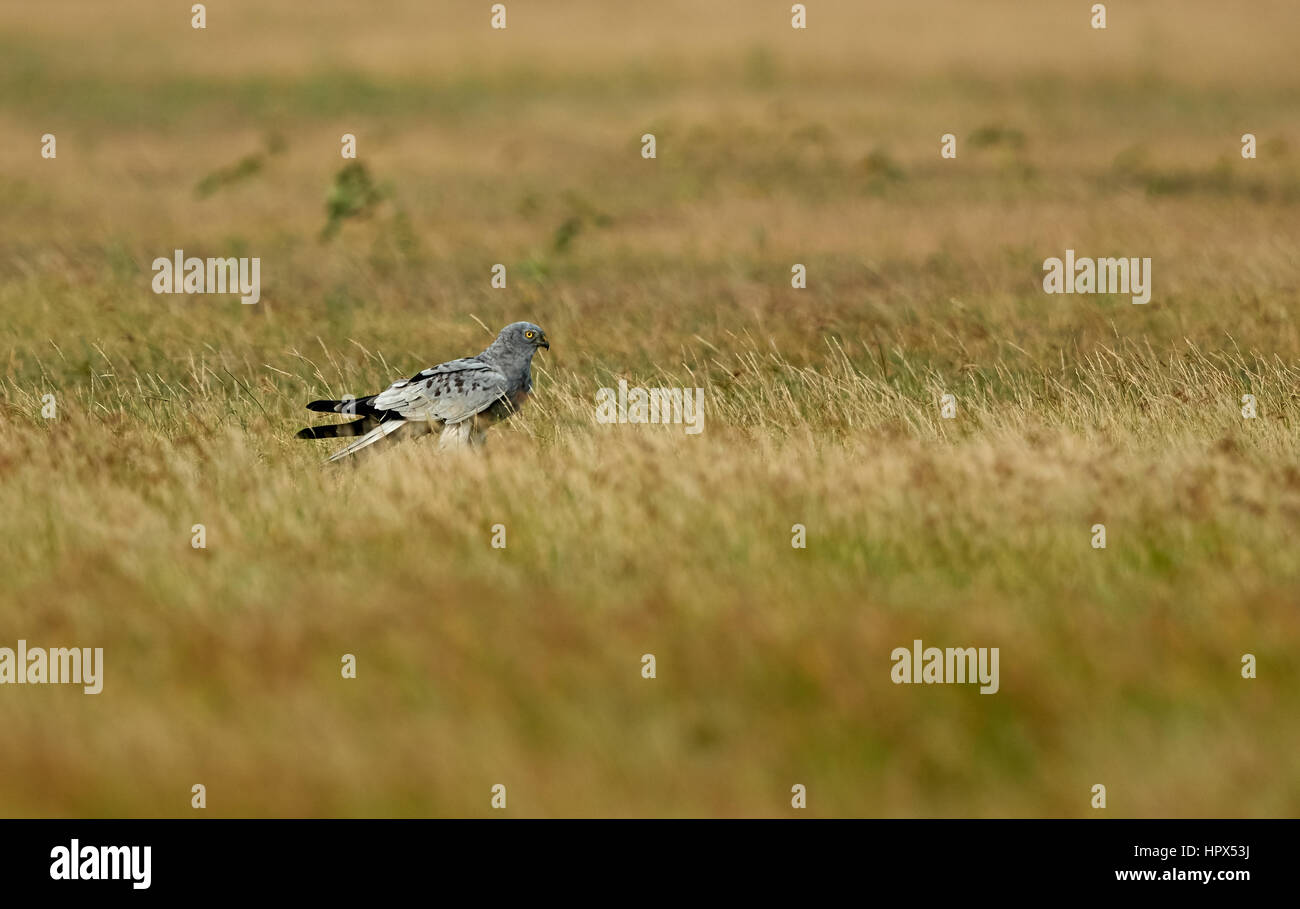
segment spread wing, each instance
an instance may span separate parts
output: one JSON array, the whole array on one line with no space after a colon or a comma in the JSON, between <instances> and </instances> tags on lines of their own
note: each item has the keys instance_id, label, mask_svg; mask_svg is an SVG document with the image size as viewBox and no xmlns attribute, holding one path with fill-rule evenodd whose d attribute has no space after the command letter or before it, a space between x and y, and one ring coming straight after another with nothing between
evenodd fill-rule
<instances>
[{"instance_id":1,"label":"spread wing","mask_svg":"<svg viewBox=\"0 0 1300 909\"><path fill-rule=\"evenodd\" d=\"M377 411L390 411L409 421L441 421L451 424L459 423L486 409L508 393L507 378L494 367L476 357L450 361L422 371L409 379L397 382L369 400L368 405Z\"/></svg>"}]
</instances>

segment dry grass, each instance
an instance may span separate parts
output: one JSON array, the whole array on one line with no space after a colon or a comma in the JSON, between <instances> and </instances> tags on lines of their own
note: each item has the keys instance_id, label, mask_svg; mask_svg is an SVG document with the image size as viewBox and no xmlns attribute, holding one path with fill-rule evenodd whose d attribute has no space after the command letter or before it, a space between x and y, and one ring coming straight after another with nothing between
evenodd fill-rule
<instances>
[{"instance_id":1,"label":"dry grass","mask_svg":"<svg viewBox=\"0 0 1300 909\"><path fill-rule=\"evenodd\" d=\"M191 784L208 786L210 815L487 815L489 786L508 784L511 815L784 815L800 781L813 815L1092 816L1089 787L1107 784L1112 816L1294 815L1300 808L1296 591L1300 586L1298 258L1290 237L1300 196L1283 4L1262 4L1248 21L1208 3L1150 4L1095 35L1075 4L948 4L941 14L818 3L811 15L839 22L791 39L783 11L769 29L740 7L706 9L698 29L676 27L695 5L658 6L622 23L581 2L533 19L514 4L503 50L472 16L422 33L425 4L392 4L358 22L354 5L325 3L291 25L260 4L230 4L195 49L147 3L85 4L93 36L43 7L0 13L5 100L0 116L0 303L9 330L0 345L1 644L104 646L105 692L93 698L67 688L0 688L0 815L188 815ZM484 330L525 317L552 338L529 410L493 434L484 459L438 455L430 444L401 445L353 470L321 469L326 446L293 440L311 398L364 391L483 345ZM195 255L260 255L264 301L152 295L148 262L178 246ZM1040 293L1041 261L1065 250L1154 258L1154 302ZM593 394L618 380L706 388L705 431L595 424ZM891 684L889 652L918 638L939 646L1000 646L1001 690ZM352 131L389 201L327 245L316 242L341 133ZM198 199L198 182L262 148L272 132L285 144L245 180ZM1236 140L1247 128L1260 134L1261 159L1241 161ZM961 142L956 163L938 159L938 135L952 130ZM35 136L57 133L59 159L39 160ZM640 160L637 138L658 133L660 159ZM809 265L808 290L789 288L790 263ZM509 265L509 289L488 288L492 263ZM958 419L939 419L940 394L957 396ZM359 678L340 679L341 654L357 654ZM1259 657L1259 679L1239 677L1245 652ZM1092 524L1107 524L1108 549L1090 548ZM58 396L58 420L39 417L44 393ZM790 548L791 524L808 527L808 549ZM192 524L207 525L208 549L190 548ZM1259 419L1240 418L1244 393L1257 395ZM658 679L639 677L645 652L657 654ZM508 548L489 547L492 524L507 525Z\"/></svg>"}]
</instances>

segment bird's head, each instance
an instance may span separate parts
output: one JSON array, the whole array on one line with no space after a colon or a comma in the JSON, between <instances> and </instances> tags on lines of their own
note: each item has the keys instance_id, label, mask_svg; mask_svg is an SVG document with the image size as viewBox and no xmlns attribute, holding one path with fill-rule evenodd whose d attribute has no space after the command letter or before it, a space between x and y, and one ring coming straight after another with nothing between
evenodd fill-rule
<instances>
[{"instance_id":1,"label":"bird's head","mask_svg":"<svg viewBox=\"0 0 1300 909\"><path fill-rule=\"evenodd\" d=\"M550 349L550 345L545 333L538 325L528 322L517 322L505 327L501 332L498 338L498 343L504 343L513 348L534 351L538 348Z\"/></svg>"}]
</instances>

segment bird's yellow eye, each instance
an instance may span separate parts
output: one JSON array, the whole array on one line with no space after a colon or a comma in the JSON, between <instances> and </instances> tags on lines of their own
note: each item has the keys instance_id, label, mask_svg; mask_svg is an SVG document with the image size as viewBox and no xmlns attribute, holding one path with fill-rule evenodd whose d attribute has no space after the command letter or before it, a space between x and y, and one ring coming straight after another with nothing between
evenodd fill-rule
<instances>
[{"instance_id":1,"label":"bird's yellow eye","mask_svg":"<svg viewBox=\"0 0 1300 909\"><path fill-rule=\"evenodd\" d=\"M525 337L528 339L532 339L536 333L530 330L525 332Z\"/></svg>"}]
</instances>

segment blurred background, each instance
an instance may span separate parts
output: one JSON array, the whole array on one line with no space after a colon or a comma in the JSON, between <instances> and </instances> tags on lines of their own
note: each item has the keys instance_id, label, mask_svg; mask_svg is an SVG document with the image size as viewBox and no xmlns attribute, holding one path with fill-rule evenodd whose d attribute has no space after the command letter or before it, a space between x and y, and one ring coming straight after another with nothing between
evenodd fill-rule
<instances>
[{"instance_id":1,"label":"blurred background","mask_svg":"<svg viewBox=\"0 0 1300 909\"><path fill-rule=\"evenodd\" d=\"M1300 808L1295 605L1300 488L1295 439L1299 95L1294 0L1109 2L1106 30L1090 28L1090 2L809 1L806 30L792 30L789 2L507 2L507 29L492 30L490 2L208 2L205 30L192 29L188 2L0 3L0 390L0 539L8 580L0 596L0 646L105 646L105 692L0 688L0 814L190 816L190 785L209 785L209 815L490 815L489 786L510 785L510 813L536 815L788 815L791 784L809 786L808 815L1093 816L1091 786L1109 785L1112 815L1293 815ZM538 396L482 462L449 466L416 446L353 476L319 471L320 448L292 440L310 398L368 393L429 364L474 352L516 318L543 324L554 347L538 361ZM620 379L709 389L702 437L592 425L591 396ZM935 646L1002 646L1002 691L890 685L888 652L918 637ZM1042 261L1070 247L1080 255L1153 257L1153 303L1041 293ZM262 302L152 294L150 262L179 248L190 256L259 256ZM963 404L957 425L938 421L934 397L953 389ZM1245 428L1236 411L1243 392L1258 394L1264 417ZM509 524L510 555L487 548L488 525ZM807 524L811 546L791 561L790 525ZM1113 528L1106 555L1087 546L1096 521ZM341 653L360 655L355 684L338 680ZM213 543L196 554L188 528L202 520ZM1266 668L1250 683L1238 671L1247 650ZM356 135L359 169L339 156L343 134ZM659 679L640 679L642 653L659 655ZM59 421L39 417L42 394L58 395ZM807 290L789 286L794 262L808 266ZM939 157L942 134L957 136L957 159ZM1245 132L1258 136L1258 159L1240 157ZM504 292L488 284L494 263L509 269ZM640 157L642 134L657 136L657 158ZM41 158L41 135L56 136L57 159Z\"/></svg>"}]
</instances>

